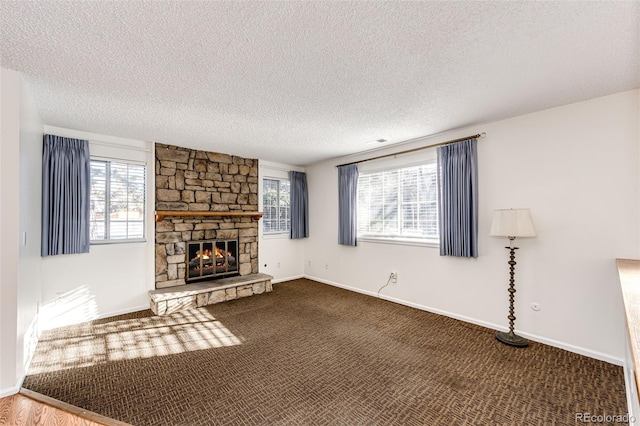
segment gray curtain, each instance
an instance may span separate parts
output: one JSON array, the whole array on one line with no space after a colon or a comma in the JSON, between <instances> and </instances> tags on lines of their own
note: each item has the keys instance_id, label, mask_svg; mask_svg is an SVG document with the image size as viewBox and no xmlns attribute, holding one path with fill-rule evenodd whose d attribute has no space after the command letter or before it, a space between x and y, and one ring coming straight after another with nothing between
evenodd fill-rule
<instances>
[{"instance_id":1,"label":"gray curtain","mask_svg":"<svg viewBox=\"0 0 640 426\"><path fill-rule=\"evenodd\" d=\"M42 231L41 256L89 252L89 214L90 192L90 158L88 141L61 137L52 135L44 135L42 203Z\"/></svg>"},{"instance_id":2,"label":"gray curtain","mask_svg":"<svg viewBox=\"0 0 640 426\"><path fill-rule=\"evenodd\" d=\"M439 212L440 236L440 256L478 257L478 179L477 156L477 139L470 139L437 148L439 183L440 181Z\"/></svg>"},{"instance_id":3,"label":"gray curtain","mask_svg":"<svg viewBox=\"0 0 640 426\"><path fill-rule=\"evenodd\" d=\"M339 244L357 246L357 192L358 170L357 165L354 164L338 167L339 181Z\"/></svg>"},{"instance_id":4,"label":"gray curtain","mask_svg":"<svg viewBox=\"0 0 640 426\"><path fill-rule=\"evenodd\" d=\"M302 172L290 171L289 174L290 181L291 217L290 239L295 239L306 238L309 236L308 223L308 192L307 187L306 174Z\"/></svg>"}]
</instances>

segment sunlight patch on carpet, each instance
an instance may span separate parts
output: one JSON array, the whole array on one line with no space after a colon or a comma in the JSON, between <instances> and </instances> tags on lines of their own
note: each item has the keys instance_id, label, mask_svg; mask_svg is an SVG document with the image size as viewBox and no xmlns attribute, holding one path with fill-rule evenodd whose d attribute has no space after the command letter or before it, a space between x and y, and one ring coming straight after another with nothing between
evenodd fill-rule
<instances>
[{"instance_id":1,"label":"sunlight patch on carpet","mask_svg":"<svg viewBox=\"0 0 640 426\"><path fill-rule=\"evenodd\" d=\"M72 368L87 367L117 361L177 354L185 352L234 346L242 344L242 338L235 335L221 322L205 309L178 312L172 315L114 321L103 324L97 323L88 323L74 329L72 334L65 329L56 330L42 336L38 344L48 355L46 359L34 359L28 374L37 374Z\"/></svg>"}]
</instances>

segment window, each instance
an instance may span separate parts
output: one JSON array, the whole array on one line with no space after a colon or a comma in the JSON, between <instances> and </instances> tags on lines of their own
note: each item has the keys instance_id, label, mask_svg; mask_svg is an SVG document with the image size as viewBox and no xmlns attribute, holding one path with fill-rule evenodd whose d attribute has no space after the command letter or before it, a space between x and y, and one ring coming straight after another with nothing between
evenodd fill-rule
<instances>
[{"instance_id":1,"label":"window","mask_svg":"<svg viewBox=\"0 0 640 426\"><path fill-rule=\"evenodd\" d=\"M290 181L283 179L264 178L263 181L263 230L265 234L288 234L290 230Z\"/></svg>"},{"instance_id":2,"label":"window","mask_svg":"<svg viewBox=\"0 0 640 426\"><path fill-rule=\"evenodd\" d=\"M137 240L145 240L145 187L146 165L98 159L91 159L90 228L90 241L95 242L113 242Z\"/></svg>"},{"instance_id":3,"label":"window","mask_svg":"<svg viewBox=\"0 0 640 426\"><path fill-rule=\"evenodd\" d=\"M414 166L367 173L360 173L358 181L357 204L358 238L367 239L398 240L421 242L437 242L439 236L438 221L436 161L431 161L424 164Z\"/></svg>"}]
</instances>

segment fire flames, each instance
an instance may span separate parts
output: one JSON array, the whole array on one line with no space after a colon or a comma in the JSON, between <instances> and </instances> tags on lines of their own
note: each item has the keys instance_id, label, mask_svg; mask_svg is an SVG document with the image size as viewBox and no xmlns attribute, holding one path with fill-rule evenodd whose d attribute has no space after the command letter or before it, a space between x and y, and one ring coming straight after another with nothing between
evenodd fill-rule
<instances>
[{"instance_id":1,"label":"fire flames","mask_svg":"<svg viewBox=\"0 0 640 426\"><path fill-rule=\"evenodd\" d=\"M195 258L197 259L201 257L206 260L210 259L212 255L212 250L208 249L204 249L206 250L196 252L196 256Z\"/></svg>"},{"instance_id":2,"label":"fire flames","mask_svg":"<svg viewBox=\"0 0 640 426\"><path fill-rule=\"evenodd\" d=\"M210 259L213 255L213 251L210 249L204 249L202 252L197 250L195 259L199 259L201 257L205 260L206 260ZM215 258L220 259L224 258L224 251L217 247L215 247ZM227 254L230 258L232 256L232 252L227 252Z\"/></svg>"}]
</instances>

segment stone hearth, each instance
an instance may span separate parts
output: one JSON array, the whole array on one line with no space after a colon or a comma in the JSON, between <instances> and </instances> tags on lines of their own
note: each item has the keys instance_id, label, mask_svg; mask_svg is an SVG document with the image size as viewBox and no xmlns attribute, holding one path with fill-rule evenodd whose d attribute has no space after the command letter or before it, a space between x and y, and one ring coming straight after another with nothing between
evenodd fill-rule
<instances>
[{"instance_id":1,"label":"stone hearth","mask_svg":"<svg viewBox=\"0 0 640 426\"><path fill-rule=\"evenodd\" d=\"M272 276L265 274L259 273L246 276L241 276L226 278L178 287L167 288L150 291L150 308L155 315L164 315L187 309L191 309L272 291Z\"/></svg>"}]
</instances>

